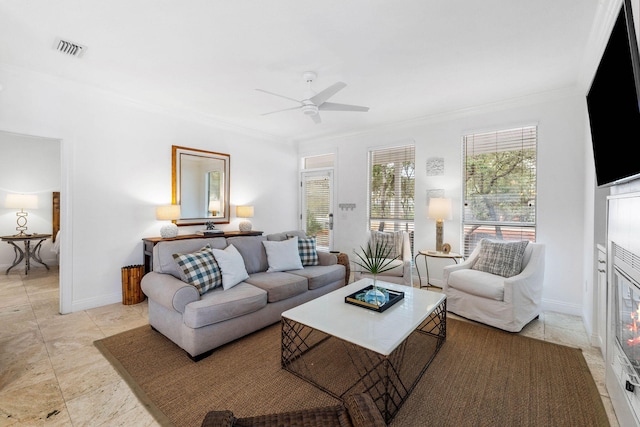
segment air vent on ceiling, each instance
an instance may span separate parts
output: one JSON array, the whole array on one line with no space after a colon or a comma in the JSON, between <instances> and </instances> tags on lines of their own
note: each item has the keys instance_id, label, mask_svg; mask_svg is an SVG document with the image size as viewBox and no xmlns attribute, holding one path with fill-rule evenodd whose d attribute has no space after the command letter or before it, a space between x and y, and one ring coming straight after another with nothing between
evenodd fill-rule
<instances>
[{"instance_id":1,"label":"air vent on ceiling","mask_svg":"<svg viewBox=\"0 0 640 427\"><path fill-rule=\"evenodd\" d=\"M81 57L87 48L88 47L66 40L61 39L57 38L55 44L55 49L60 52L73 56L77 57Z\"/></svg>"}]
</instances>

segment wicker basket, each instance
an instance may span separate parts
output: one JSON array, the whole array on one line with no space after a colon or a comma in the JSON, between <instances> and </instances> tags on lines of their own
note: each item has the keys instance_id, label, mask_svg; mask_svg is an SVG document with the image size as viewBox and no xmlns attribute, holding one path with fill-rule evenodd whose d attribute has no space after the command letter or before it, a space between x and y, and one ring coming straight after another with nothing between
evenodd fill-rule
<instances>
[{"instance_id":1,"label":"wicker basket","mask_svg":"<svg viewBox=\"0 0 640 427\"><path fill-rule=\"evenodd\" d=\"M145 296L141 289L140 283L144 272L144 265L134 265L130 266L126 266L121 268L122 276L123 305L130 305L139 303L145 300Z\"/></svg>"}]
</instances>

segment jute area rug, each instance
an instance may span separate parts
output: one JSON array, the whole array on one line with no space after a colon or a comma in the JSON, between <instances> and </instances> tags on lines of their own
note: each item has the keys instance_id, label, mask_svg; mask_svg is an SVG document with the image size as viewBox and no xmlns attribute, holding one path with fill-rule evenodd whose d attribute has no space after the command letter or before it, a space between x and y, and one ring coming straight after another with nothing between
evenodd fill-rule
<instances>
[{"instance_id":1,"label":"jute area rug","mask_svg":"<svg viewBox=\"0 0 640 427\"><path fill-rule=\"evenodd\" d=\"M447 319L447 341L389 426L395 427L436 425L444 426L608 426L609 422L598 390L580 349L545 342L457 320ZM199 426L206 413L211 410L229 409L239 417L336 404L337 400L280 367L280 325L276 324L219 348L210 356L195 363L179 348L159 333L145 326L94 342L129 384L140 400L161 424L172 426ZM338 367L334 375L342 375Z\"/></svg>"}]
</instances>

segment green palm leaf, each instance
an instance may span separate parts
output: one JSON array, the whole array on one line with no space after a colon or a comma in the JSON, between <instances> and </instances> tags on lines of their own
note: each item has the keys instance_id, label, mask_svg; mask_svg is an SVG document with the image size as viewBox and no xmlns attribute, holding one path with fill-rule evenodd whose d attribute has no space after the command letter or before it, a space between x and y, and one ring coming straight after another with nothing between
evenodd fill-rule
<instances>
[{"instance_id":1,"label":"green palm leaf","mask_svg":"<svg viewBox=\"0 0 640 427\"><path fill-rule=\"evenodd\" d=\"M355 254L359 260L354 260L354 263L370 274L377 275L395 268L392 264L394 260L388 258L393 248L387 248L387 245L375 245L373 248L370 241L365 249L361 247L362 254L356 252Z\"/></svg>"}]
</instances>

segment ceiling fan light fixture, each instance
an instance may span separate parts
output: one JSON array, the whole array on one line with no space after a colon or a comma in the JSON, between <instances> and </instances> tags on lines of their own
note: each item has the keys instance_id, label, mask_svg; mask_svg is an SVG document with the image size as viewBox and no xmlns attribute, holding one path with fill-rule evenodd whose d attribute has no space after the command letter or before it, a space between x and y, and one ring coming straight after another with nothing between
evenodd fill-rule
<instances>
[{"instance_id":1,"label":"ceiling fan light fixture","mask_svg":"<svg viewBox=\"0 0 640 427\"><path fill-rule=\"evenodd\" d=\"M316 105L310 104L308 105L304 105L302 108L303 113L306 115L314 115L318 114L318 108Z\"/></svg>"}]
</instances>

